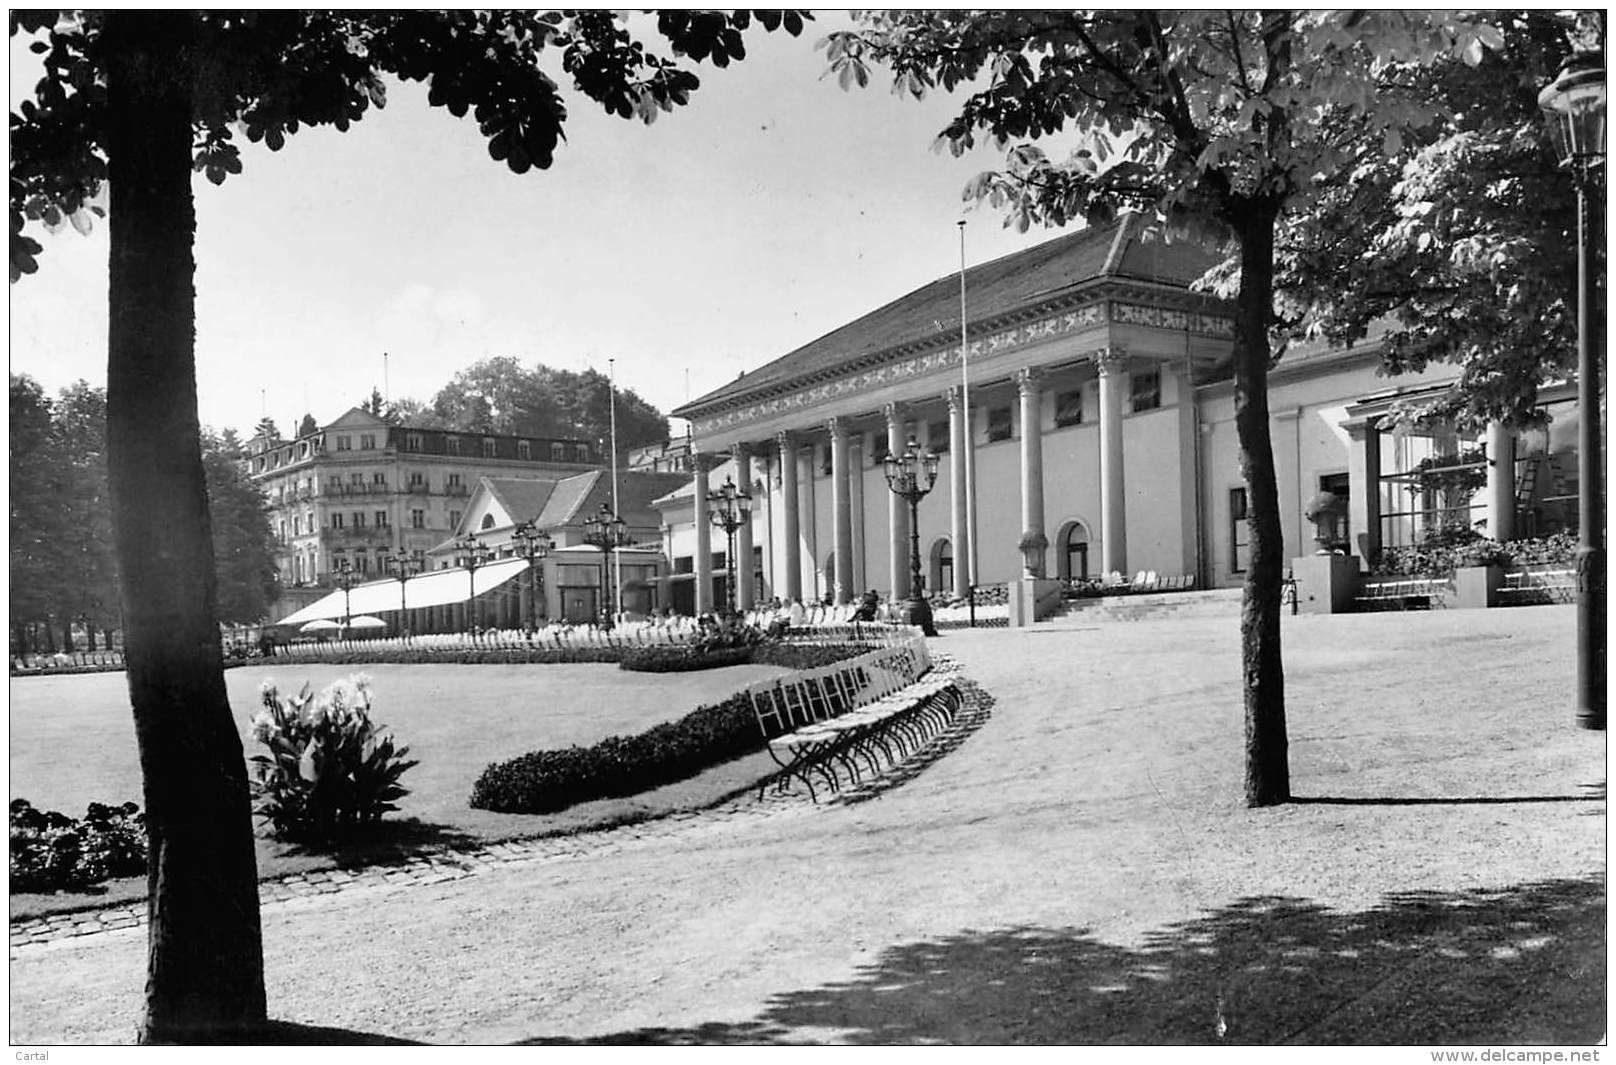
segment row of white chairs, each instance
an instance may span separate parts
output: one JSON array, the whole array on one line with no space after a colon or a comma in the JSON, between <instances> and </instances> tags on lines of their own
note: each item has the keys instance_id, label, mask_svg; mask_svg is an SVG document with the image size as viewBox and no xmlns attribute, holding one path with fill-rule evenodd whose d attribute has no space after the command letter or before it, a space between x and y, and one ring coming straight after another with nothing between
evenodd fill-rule
<instances>
[{"instance_id":1,"label":"row of white chairs","mask_svg":"<svg viewBox=\"0 0 1616 1065\"><path fill-rule=\"evenodd\" d=\"M934 670L925 639L913 637L831 665L752 685L747 690L771 756L780 768L775 782L784 789L792 779L801 779L817 802L813 779L817 775L834 790L840 790L839 769L857 784L866 770L879 774L881 755L889 765L917 749L952 719L960 700L952 676Z\"/></svg>"}]
</instances>

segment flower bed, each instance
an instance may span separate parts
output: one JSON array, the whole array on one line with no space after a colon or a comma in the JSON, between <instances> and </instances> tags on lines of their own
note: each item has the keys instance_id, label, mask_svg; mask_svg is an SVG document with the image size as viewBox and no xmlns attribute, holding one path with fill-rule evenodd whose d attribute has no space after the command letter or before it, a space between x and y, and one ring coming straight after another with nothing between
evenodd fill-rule
<instances>
[{"instance_id":1,"label":"flower bed","mask_svg":"<svg viewBox=\"0 0 1616 1065\"><path fill-rule=\"evenodd\" d=\"M1487 565L1514 566L1571 565L1575 562L1577 539L1572 533L1562 533L1546 538L1500 542L1477 536L1434 536L1417 546L1383 548L1374 560L1369 571L1376 576L1447 577L1457 568Z\"/></svg>"},{"instance_id":2,"label":"flower bed","mask_svg":"<svg viewBox=\"0 0 1616 1065\"><path fill-rule=\"evenodd\" d=\"M592 746L537 751L486 767L472 788L470 806L495 812L532 814L555 812L584 801L632 795L691 777L710 767L761 749L764 743L749 697L741 692L716 705L700 707L676 721L665 723L633 736L611 736ZM864 652L868 647L852 644L807 646L766 642L746 649L749 662L808 669L831 664Z\"/></svg>"},{"instance_id":3,"label":"flower bed","mask_svg":"<svg viewBox=\"0 0 1616 1065\"><path fill-rule=\"evenodd\" d=\"M116 807L91 802L83 819L74 819L56 811L40 811L20 797L10 803L10 888L12 892L47 892L86 887L114 878L136 876L146 871L147 845L144 817L132 801Z\"/></svg>"}]
</instances>

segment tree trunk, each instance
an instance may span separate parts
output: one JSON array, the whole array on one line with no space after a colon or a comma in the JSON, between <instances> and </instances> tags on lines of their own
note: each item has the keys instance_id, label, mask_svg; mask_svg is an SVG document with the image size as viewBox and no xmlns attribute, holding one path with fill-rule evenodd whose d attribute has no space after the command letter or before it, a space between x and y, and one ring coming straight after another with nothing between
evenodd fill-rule
<instances>
[{"instance_id":1,"label":"tree trunk","mask_svg":"<svg viewBox=\"0 0 1616 1065\"><path fill-rule=\"evenodd\" d=\"M1248 807L1286 803L1290 796L1281 637L1281 597L1284 549L1271 439L1267 387L1269 357L1268 326L1272 311L1276 204L1256 199L1233 218L1241 246L1241 281L1235 306L1234 367L1236 421L1242 471L1247 485L1250 560L1243 588L1241 631L1245 738L1245 797Z\"/></svg>"},{"instance_id":2,"label":"tree trunk","mask_svg":"<svg viewBox=\"0 0 1616 1065\"><path fill-rule=\"evenodd\" d=\"M199 436L194 355L193 233L190 17L183 13L119 10L106 14L104 43L108 62L107 146L110 193L110 314L107 406L109 471L125 638L126 672L139 748L149 837L148 960L142 1042L215 1042L263 1023L266 1013L255 859L245 761L227 700L215 614L214 569Z\"/></svg>"}]
</instances>

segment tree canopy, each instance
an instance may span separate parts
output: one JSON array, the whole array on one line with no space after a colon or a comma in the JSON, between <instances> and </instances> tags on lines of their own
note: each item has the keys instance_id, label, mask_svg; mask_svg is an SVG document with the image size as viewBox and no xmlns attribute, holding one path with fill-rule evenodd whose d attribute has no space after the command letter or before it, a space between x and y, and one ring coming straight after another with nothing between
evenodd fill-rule
<instances>
[{"instance_id":1,"label":"tree canopy","mask_svg":"<svg viewBox=\"0 0 1616 1065\"><path fill-rule=\"evenodd\" d=\"M1540 385L1574 370L1575 345L1575 186L1559 168L1536 99L1570 53L1575 25L1566 13L1531 10L1497 14L1502 42L1473 65L1447 56L1405 74L1442 114L1444 121L1391 138L1361 138L1349 164L1336 174L1311 209L1297 214L1280 238L1280 302L1299 335L1321 336L1339 345L1361 340L1373 329L1385 336L1383 363L1389 372L1418 371L1435 362L1460 366L1462 374L1441 401L1416 413L1450 419L1468 427L1493 420L1529 423Z\"/></svg>"},{"instance_id":2,"label":"tree canopy","mask_svg":"<svg viewBox=\"0 0 1616 1065\"><path fill-rule=\"evenodd\" d=\"M486 359L456 373L450 383L436 393L429 407L418 405L407 420L411 423L465 431L541 437L585 439L603 446L609 443L612 423L612 385L606 375L592 369L581 372L554 369L538 363L529 370L509 356ZM632 391L618 388L615 412L618 445L624 449L667 440L667 417Z\"/></svg>"}]
</instances>

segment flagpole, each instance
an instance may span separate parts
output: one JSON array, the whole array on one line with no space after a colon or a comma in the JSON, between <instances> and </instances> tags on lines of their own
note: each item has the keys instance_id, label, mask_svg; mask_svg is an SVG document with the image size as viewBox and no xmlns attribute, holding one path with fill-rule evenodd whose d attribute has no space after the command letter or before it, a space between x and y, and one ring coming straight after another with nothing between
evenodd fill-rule
<instances>
[{"instance_id":1,"label":"flagpole","mask_svg":"<svg viewBox=\"0 0 1616 1065\"><path fill-rule=\"evenodd\" d=\"M966 517L965 530L964 560L967 567L967 586L970 598L971 620L974 627L975 617L974 593L978 575L976 524L976 508L974 482L974 436L969 395L969 358L966 298L965 219L958 220L960 240L960 342L962 373L962 411L964 424Z\"/></svg>"},{"instance_id":2,"label":"flagpole","mask_svg":"<svg viewBox=\"0 0 1616 1065\"><path fill-rule=\"evenodd\" d=\"M618 456L615 411L615 358L608 358L612 478L612 503L614 515L621 520L623 516L620 509L618 475ZM622 586L621 555L619 549L613 548L614 566L615 605L618 614L622 614ZM617 619L613 618L614 626Z\"/></svg>"}]
</instances>

